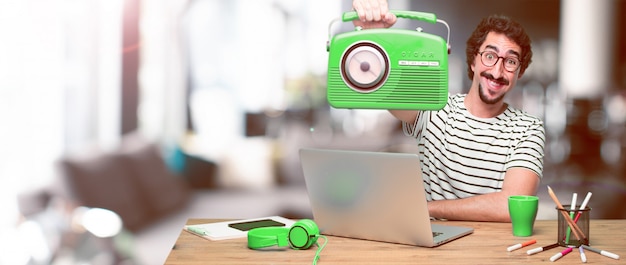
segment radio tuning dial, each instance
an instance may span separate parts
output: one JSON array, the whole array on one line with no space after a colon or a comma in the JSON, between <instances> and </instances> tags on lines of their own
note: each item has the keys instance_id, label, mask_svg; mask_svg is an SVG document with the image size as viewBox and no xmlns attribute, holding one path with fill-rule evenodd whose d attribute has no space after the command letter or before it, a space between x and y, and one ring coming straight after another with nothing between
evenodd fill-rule
<instances>
[{"instance_id":1,"label":"radio tuning dial","mask_svg":"<svg viewBox=\"0 0 626 265\"><path fill-rule=\"evenodd\" d=\"M371 92L382 86L386 80L389 68L387 56L381 48L371 43L359 43L349 48L343 58L342 73L345 82L353 89L360 92Z\"/></svg>"}]
</instances>

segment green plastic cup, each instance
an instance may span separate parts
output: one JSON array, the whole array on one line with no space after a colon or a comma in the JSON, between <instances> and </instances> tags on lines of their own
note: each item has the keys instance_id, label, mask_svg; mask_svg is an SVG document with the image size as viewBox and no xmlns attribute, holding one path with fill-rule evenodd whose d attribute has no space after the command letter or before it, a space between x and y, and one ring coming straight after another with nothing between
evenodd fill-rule
<instances>
[{"instance_id":1,"label":"green plastic cup","mask_svg":"<svg viewBox=\"0 0 626 265\"><path fill-rule=\"evenodd\" d=\"M523 237L527 237L532 235L535 221L538 209L538 202L539 200L537 196L515 195L508 198L508 207L512 225L512 232L514 236Z\"/></svg>"}]
</instances>

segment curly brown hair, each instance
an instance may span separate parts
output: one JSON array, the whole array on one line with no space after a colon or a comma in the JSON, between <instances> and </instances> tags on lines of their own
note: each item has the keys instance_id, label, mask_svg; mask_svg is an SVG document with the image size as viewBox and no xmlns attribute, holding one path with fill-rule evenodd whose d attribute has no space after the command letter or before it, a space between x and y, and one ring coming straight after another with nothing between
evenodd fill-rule
<instances>
[{"instance_id":1,"label":"curly brown hair","mask_svg":"<svg viewBox=\"0 0 626 265\"><path fill-rule=\"evenodd\" d=\"M531 62L532 54L530 37L527 34L522 26L517 22L506 16L500 15L492 15L485 18L483 18L467 41L466 52L467 69L470 80L473 79L474 73L471 68L472 63L473 63L481 45L482 45L486 38L489 32L493 32L503 34L520 46L521 50L520 58L521 64L519 74L521 77Z\"/></svg>"}]
</instances>

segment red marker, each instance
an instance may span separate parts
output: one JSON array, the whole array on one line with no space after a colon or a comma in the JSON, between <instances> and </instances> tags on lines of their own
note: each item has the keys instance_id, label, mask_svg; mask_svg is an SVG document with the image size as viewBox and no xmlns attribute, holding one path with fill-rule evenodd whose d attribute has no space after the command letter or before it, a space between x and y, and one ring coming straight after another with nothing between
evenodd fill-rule
<instances>
[{"instance_id":1,"label":"red marker","mask_svg":"<svg viewBox=\"0 0 626 265\"><path fill-rule=\"evenodd\" d=\"M580 207L580 211L577 214L574 220L575 224L577 222L581 215L583 210L585 209L589 201L592 194L591 192L588 192Z\"/></svg>"},{"instance_id":2,"label":"red marker","mask_svg":"<svg viewBox=\"0 0 626 265\"><path fill-rule=\"evenodd\" d=\"M550 258L550 261L554 262L555 261L562 257L571 252L573 248L572 247L568 247L568 248L561 252L554 255Z\"/></svg>"},{"instance_id":3,"label":"red marker","mask_svg":"<svg viewBox=\"0 0 626 265\"><path fill-rule=\"evenodd\" d=\"M535 239L514 245L511 246L507 248L507 251L511 252L512 251L526 246L531 245L536 243L536 241Z\"/></svg>"}]
</instances>

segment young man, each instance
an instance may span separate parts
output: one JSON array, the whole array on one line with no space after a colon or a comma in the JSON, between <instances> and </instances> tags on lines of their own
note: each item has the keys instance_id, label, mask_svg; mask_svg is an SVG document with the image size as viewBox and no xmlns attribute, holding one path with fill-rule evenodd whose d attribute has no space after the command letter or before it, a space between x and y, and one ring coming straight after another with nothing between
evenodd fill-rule
<instances>
[{"instance_id":1,"label":"young man","mask_svg":"<svg viewBox=\"0 0 626 265\"><path fill-rule=\"evenodd\" d=\"M450 95L446 105L441 111L390 110L391 114L402 121L406 133L417 139L430 216L438 219L510 222L508 211L508 196L513 195L535 195L542 176L545 135L542 121L520 110L515 109L504 102L504 97L515 85L530 63L532 55L530 39L519 24L504 16L490 16L482 20L468 40L466 52L469 77L472 81L468 94ZM383 0L353 0L353 7L361 19L353 21L355 25L365 28L391 27L397 20L394 14L389 13L387 2Z\"/></svg>"}]
</instances>

